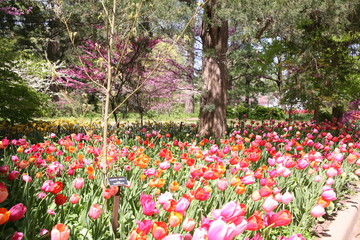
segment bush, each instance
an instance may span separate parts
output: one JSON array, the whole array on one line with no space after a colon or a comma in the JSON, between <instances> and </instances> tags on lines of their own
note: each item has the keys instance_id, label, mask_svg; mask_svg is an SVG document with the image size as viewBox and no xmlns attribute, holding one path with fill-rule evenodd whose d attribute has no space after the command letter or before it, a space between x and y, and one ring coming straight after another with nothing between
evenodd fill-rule
<instances>
[{"instance_id":1,"label":"bush","mask_svg":"<svg viewBox=\"0 0 360 240\"><path fill-rule=\"evenodd\" d=\"M7 120L13 123L17 122L22 123L27 122L35 117L39 117L44 116L46 108L44 108L46 100L45 96L37 92L26 85L20 82L15 82L7 81L2 79L0 87L0 118Z\"/></svg>"},{"instance_id":2,"label":"bush","mask_svg":"<svg viewBox=\"0 0 360 240\"><path fill-rule=\"evenodd\" d=\"M250 113L248 118L260 120L271 119L277 119L277 120L285 118L285 113L283 109L275 107L268 107L260 106L256 106Z\"/></svg>"},{"instance_id":3,"label":"bush","mask_svg":"<svg viewBox=\"0 0 360 240\"><path fill-rule=\"evenodd\" d=\"M241 119L245 118L249 115L250 111L250 109L241 105L234 107L227 107L227 117L230 118L236 118Z\"/></svg>"}]
</instances>

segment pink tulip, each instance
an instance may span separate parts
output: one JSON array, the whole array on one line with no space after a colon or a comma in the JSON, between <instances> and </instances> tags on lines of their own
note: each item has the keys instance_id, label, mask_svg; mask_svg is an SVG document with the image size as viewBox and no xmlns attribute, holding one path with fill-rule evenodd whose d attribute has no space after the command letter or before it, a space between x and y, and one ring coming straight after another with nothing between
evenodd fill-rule
<instances>
[{"instance_id":1,"label":"pink tulip","mask_svg":"<svg viewBox=\"0 0 360 240\"><path fill-rule=\"evenodd\" d=\"M320 217L322 216L326 213L324 207L323 207L320 205L315 205L312 209L310 213L313 217L318 218L316 217Z\"/></svg>"},{"instance_id":2,"label":"pink tulip","mask_svg":"<svg viewBox=\"0 0 360 240\"><path fill-rule=\"evenodd\" d=\"M91 206L89 210L88 215L89 217L95 220L96 219L100 216L102 212L102 208L101 205L97 204L95 204Z\"/></svg>"},{"instance_id":3,"label":"pink tulip","mask_svg":"<svg viewBox=\"0 0 360 240\"><path fill-rule=\"evenodd\" d=\"M145 233L145 235L149 233L153 226L153 221L151 220L143 220L140 222L141 221L137 221L138 226L139 230L141 230L144 235Z\"/></svg>"},{"instance_id":4,"label":"pink tulip","mask_svg":"<svg viewBox=\"0 0 360 240\"><path fill-rule=\"evenodd\" d=\"M182 240L185 238L180 234L171 234L169 235L168 235L164 238L161 240Z\"/></svg>"},{"instance_id":5,"label":"pink tulip","mask_svg":"<svg viewBox=\"0 0 360 240\"><path fill-rule=\"evenodd\" d=\"M187 198L183 197L177 202L175 209L175 211L183 214L188 208L190 204L190 202Z\"/></svg>"},{"instance_id":6,"label":"pink tulip","mask_svg":"<svg viewBox=\"0 0 360 240\"><path fill-rule=\"evenodd\" d=\"M74 188L79 189L80 189L84 186L84 182L85 183L83 178L77 177L79 178L76 178L73 182L73 184Z\"/></svg>"},{"instance_id":7,"label":"pink tulip","mask_svg":"<svg viewBox=\"0 0 360 240\"><path fill-rule=\"evenodd\" d=\"M323 193L321 195L324 200L329 201L333 201L337 199L336 194L332 189L330 189L323 191Z\"/></svg>"},{"instance_id":8,"label":"pink tulip","mask_svg":"<svg viewBox=\"0 0 360 240\"><path fill-rule=\"evenodd\" d=\"M195 220L191 218L186 218L183 222L182 228L186 231L189 232L193 230L196 224Z\"/></svg>"},{"instance_id":9,"label":"pink tulip","mask_svg":"<svg viewBox=\"0 0 360 240\"><path fill-rule=\"evenodd\" d=\"M155 201L152 200L152 196L150 195L141 194L140 199L140 203L142 206L143 214L147 215L148 216L152 216L154 214L158 214L160 210L156 209L156 205Z\"/></svg>"},{"instance_id":10,"label":"pink tulip","mask_svg":"<svg viewBox=\"0 0 360 240\"><path fill-rule=\"evenodd\" d=\"M24 238L24 234L21 232L15 232L13 236L12 236L10 240L22 240Z\"/></svg>"},{"instance_id":11,"label":"pink tulip","mask_svg":"<svg viewBox=\"0 0 360 240\"><path fill-rule=\"evenodd\" d=\"M281 197L281 201L283 204L287 204L289 203L293 200L294 196L289 192L285 192Z\"/></svg>"},{"instance_id":12,"label":"pink tulip","mask_svg":"<svg viewBox=\"0 0 360 240\"><path fill-rule=\"evenodd\" d=\"M219 190L223 191L227 188L228 184L228 181L227 180L222 178L223 179L218 179L217 182L217 186Z\"/></svg>"},{"instance_id":13,"label":"pink tulip","mask_svg":"<svg viewBox=\"0 0 360 240\"><path fill-rule=\"evenodd\" d=\"M277 202L273 196L270 196L265 199L262 207L264 211L269 212L273 211L277 206L278 206L279 202Z\"/></svg>"},{"instance_id":14,"label":"pink tulip","mask_svg":"<svg viewBox=\"0 0 360 240\"><path fill-rule=\"evenodd\" d=\"M32 177L26 174L23 174L22 176L22 180L28 183L32 181Z\"/></svg>"},{"instance_id":15,"label":"pink tulip","mask_svg":"<svg viewBox=\"0 0 360 240\"><path fill-rule=\"evenodd\" d=\"M167 192L163 193L158 197L158 203L161 204L165 204L168 200L173 199L172 194L173 193Z\"/></svg>"},{"instance_id":16,"label":"pink tulip","mask_svg":"<svg viewBox=\"0 0 360 240\"><path fill-rule=\"evenodd\" d=\"M51 232L51 240L68 240L70 236L70 229L65 224L59 223L54 226Z\"/></svg>"},{"instance_id":17,"label":"pink tulip","mask_svg":"<svg viewBox=\"0 0 360 240\"><path fill-rule=\"evenodd\" d=\"M81 197L77 194L72 194L72 195L69 200L69 202L72 202L70 203L75 204L79 202L80 198Z\"/></svg>"},{"instance_id":18,"label":"pink tulip","mask_svg":"<svg viewBox=\"0 0 360 240\"><path fill-rule=\"evenodd\" d=\"M207 239L208 233L208 231L204 228L199 228L195 229L192 240L202 240Z\"/></svg>"},{"instance_id":19,"label":"pink tulip","mask_svg":"<svg viewBox=\"0 0 360 240\"><path fill-rule=\"evenodd\" d=\"M212 214L215 219L223 219L224 221L229 223L232 222L237 225L238 224L242 222L243 218L243 217L246 213L246 205L237 203L236 201L232 201L227 203L220 209L212 210Z\"/></svg>"},{"instance_id":20,"label":"pink tulip","mask_svg":"<svg viewBox=\"0 0 360 240\"><path fill-rule=\"evenodd\" d=\"M22 218L25 214L27 210L27 208L21 203L15 205L8 211L10 212L10 216L9 221L16 221Z\"/></svg>"},{"instance_id":21,"label":"pink tulip","mask_svg":"<svg viewBox=\"0 0 360 240\"><path fill-rule=\"evenodd\" d=\"M331 167L326 171L326 174L329 179L330 178L335 176L339 173L338 172L335 168Z\"/></svg>"}]
</instances>

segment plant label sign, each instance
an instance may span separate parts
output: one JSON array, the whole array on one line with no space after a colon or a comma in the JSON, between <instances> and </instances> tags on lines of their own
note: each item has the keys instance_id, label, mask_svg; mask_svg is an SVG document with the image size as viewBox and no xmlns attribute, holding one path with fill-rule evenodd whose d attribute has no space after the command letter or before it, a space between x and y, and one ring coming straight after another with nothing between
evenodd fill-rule
<instances>
[{"instance_id":1,"label":"plant label sign","mask_svg":"<svg viewBox=\"0 0 360 240\"><path fill-rule=\"evenodd\" d=\"M128 186L128 182L126 178L127 177L112 177L108 178L109 185L112 186Z\"/></svg>"}]
</instances>

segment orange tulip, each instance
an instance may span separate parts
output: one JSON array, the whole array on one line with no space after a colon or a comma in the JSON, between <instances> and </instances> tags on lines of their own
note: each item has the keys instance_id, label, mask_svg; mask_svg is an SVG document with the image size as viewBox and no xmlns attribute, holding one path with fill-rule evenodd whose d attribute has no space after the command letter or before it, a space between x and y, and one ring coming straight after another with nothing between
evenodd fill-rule
<instances>
[{"instance_id":1,"label":"orange tulip","mask_svg":"<svg viewBox=\"0 0 360 240\"><path fill-rule=\"evenodd\" d=\"M8 192L7 188L4 184L0 182L0 203L6 200L8 196Z\"/></svg>"},{"instance_id":2,"label":"orange tulip","mask_svg":"<svg viewBox=\"0 0 360 240\"><path fill-rule=\"evenodd\" d=\"M180 225L181 221L182 223L183 218L182 214L177 212L171 212L169 216L169 224L171 227L175 227L179 225Z\"/></svg>"},{"instance_id":3,"label":"orange tulip","mask_svg":"<svg viewBox=\"0 0 360 240\"><path fill-rule=\"evenodd\" d=\"M51 240L68 240L70 235L70 229L65 224L59 223L54 226L51 232Z\"/></svg>"},{"instance_id":4,"label":"orange tulip","mask_svg":"<svg viewBox=\"0 0 360 240\"><path fill-rule=\"evenodd\" d=\"M174 191L174 192L178 190L179 186L179 183L176 181L174 181L170 183L170 188L169 186L170 190L170 191Z\"/></svg>"},{"instance_id":5,"label":"orange tulip","mask_svg":"<svg viewBox=\"0 0 360 240\"><path fill-rule=\"evenodd\" d=\"M0 225L4 224L5 223L9 220L10 216L10 212L5 208L0 208Z\"/></svg>"}]
</instances>

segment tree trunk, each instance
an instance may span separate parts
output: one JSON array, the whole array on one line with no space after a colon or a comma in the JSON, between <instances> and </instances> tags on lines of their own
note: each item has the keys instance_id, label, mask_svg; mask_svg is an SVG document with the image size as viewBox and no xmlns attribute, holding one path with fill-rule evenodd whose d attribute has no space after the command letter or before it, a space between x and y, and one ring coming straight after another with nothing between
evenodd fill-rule
<instances>
[{"instance_id":1,"label":"tree trunk","mask_svg":"<svg viewBox=\"0 0 360 240\"><path fill-rule=\"evenodd\" d=\"M318 122L320 119L320 106L317 102L314 109L313 121L314 120Z\"/></svg>"},{"instance_id":2,"label":"tree trunk","mask_svg":"<svg viewBox=\"0 0 360 240\"><path fill-rule=\"evenodd\" d=\"M186 67L189 72L188 77L189 77L189 81L193 86L194 82L194 75L195 55L195 37L193 32L192 31L188 31L188 35L190 35L190 42L188 46L186 47L187 55L187 65ZM187 96L185 102L185 107L184 112L189 114L194 113L195 109L195 102L194 91L187 91L186 94ZM192 28L194 28L194 24L192 24Z\"/></svg>"},{"instance_id":3,"label":"tree trunk","mask_svg":"<svg viewBox=\"0 0 360 240\"><path fill-rule=\"evenodd\" d=\"M194 113L195 106L195 102L194 95L193 91L192 91L188 93L185 101L185 107L184 112L189 114Z\"/></svg>"},{"instance_id":4,"label":"tree trunk","mask_svg":"<svg viewBox=\"0 0 360 240\"><path fill-rule=\"evenodd\" d=\"M226 59L228 36L228 22L217 17L215 13L215 9L220 9L220 4L215 0L210 0L206 5L204 11L201 36L203 43L203 61L202 72L203 86L201 96L199 134L203 136L208 135L219 137L225 133L226 129L226 117L227 87L228 75L226 67Z\"/></svg>"},{"instance_id":5,"label":"tree trunk","mask_svg":"<svg viewBox=\"0 0 360 240\"><path fill-rule=\"evenodd\" d=\"M332 115L333 119L337 119L335 120L339 121L341 120L344 113L344 110L343 106L333 106L332 109Z\"/></svg>"}]
</instances>

